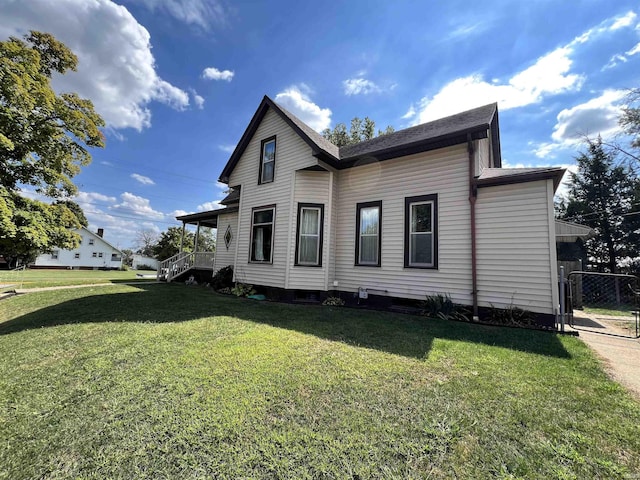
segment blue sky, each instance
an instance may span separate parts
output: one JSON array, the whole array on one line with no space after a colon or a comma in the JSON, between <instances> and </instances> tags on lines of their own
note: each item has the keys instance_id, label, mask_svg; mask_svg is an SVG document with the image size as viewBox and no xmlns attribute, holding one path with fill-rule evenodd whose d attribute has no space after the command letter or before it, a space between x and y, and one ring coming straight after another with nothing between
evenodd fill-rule
<instances>
[{"instance_id":1,"label":"blue sky","mask_svg":"<svg viewBox=\"0 0 640 480\"><path fill-rule=\"evenodd\" d=\"M74 91L92 100L107 122L107 148L93 151L93 163L74 179L81 191L76 199L86 211L92 229L105 228L105 238L123 248L132 246L137 229L163 230L176 223L174 215L217 208L225 187L215 181L263 96L267 94L318 130L369 115L381 129L389 125L399 129L495 101L499 102L503 159L506 166L573 165L581 136L602 134L605 138L617 134L616 115L624 101L625 89L640 86L640 4L630 1L487 1L480 7L472 1L231 2L211 0L0 0L0 36L4 39L33 29L52 33L79 55L79 71L53 79L57 91Z\"/></svg>"}]
</instances>

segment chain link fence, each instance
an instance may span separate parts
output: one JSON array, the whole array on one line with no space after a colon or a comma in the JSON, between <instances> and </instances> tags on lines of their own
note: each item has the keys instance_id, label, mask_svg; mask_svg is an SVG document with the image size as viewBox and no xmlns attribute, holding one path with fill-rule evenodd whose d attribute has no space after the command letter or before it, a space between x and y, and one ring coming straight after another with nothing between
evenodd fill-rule
<instances>
[{"instance_id":1,"label":"chain link fence","mask_svg":"<svg viewBox=\"0 0 640 480\"><path fill-rule=\"evenodd\" d=\"M577 271L568 274L565 288L566 308L567 317L571 326L577 329L586 329L590 331L636 338L640 337L639 311L640 291L640 284L637 277L630 275Z\"/></svg>"}]
</instances>

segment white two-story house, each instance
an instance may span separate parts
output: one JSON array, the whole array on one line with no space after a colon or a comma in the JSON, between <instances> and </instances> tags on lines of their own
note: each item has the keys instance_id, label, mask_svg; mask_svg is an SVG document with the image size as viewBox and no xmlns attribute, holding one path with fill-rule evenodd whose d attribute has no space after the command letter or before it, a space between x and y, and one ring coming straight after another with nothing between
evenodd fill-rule
<instances>
[{"instance_id":1,"label":"white two-story house","mask_svg":"<svg viewBox=\"0 0 640 480\"><path fill-rule=\"evenodd\" d=\"M122 251L111 244L103 238L104 230L100 227L95 234L86 228L82 227L81 228L72 230L80 235L81 239L79 247L73 250L55 249L50 252L38 256L30 268L44 268L57 269L61 268L78 269L119 269L122 265Z\"/></svg>"},{"instance_id":2,"label":"white two-story house","mask_svg":"<svg viewBox=\"0 0 640 480\"><path fill-rule=\"evenodd\" d=\"M219 235L214 270L233 264L236 281L263 287L271 294L291 299L335 294L364 301L401 302L406 299L423 300L426 295L449 294L454 302L470 306L477 317L487 308L516 306L537 313L541 319L552 323L558 304L553 197L565 171L561 168L502 169L497 104L492 104L339 149L268 97L264 97L218 180L231 187L223 209L176 217L185 224L216 227Z\"/></svg>"}]
</instances>

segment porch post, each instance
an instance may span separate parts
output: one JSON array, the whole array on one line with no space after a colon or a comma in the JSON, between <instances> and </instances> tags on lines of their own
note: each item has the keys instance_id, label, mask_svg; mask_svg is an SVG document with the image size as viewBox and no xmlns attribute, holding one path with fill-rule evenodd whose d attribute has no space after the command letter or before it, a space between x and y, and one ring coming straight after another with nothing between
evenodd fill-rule
<instances>
[{"instance_id":1,"label":"porch post","mask_svg":"<svg viewBox=\"0 0 640 480\"><path fill-rule=\"evenodd\" d=\"M197 224L196 235L194 241L194 253L198 252L198 240L200 228L200 221L198 221Z\"/></svg>"},{"instance_id":2,"label":"porch post","mask_svg":"<svg viewBox=\"0 0 640 480\"><path fill-rule=\"evenodd\" d=\"M183 252L183 248L185 231L185 227L186 225L184 221L183 223L181 235L180 245L179 249L179 253L181 253Z\"/></svg>"}]
</instances>

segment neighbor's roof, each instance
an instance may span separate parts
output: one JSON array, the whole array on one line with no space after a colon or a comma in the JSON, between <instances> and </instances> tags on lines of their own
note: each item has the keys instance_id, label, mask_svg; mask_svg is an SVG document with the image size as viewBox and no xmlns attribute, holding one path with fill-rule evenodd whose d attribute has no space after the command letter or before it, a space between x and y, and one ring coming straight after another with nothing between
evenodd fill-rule
<instances>
[{"instance_id":1,"label":"neighbor's roof","mask_svg":"<svg viewBox=\"0 0 640 480\"><path fill-rule=\"evenodd\" d=\"M491 128L493 149L496 165L500 166L500 154L498 124L498 112L496 103L491 104L368 140L355 145L338 148L289 111L265 96L218 179L222 182L228 182L229 176L237 164L269 108L273 109L311 148L313 155L335 168L340 169L352 167L360 161L374 159L379 161L466 142L469 138L474 139L486 138Z\"/></svg>"},{"instance_id":2,"label":"neighbor's roof","mask_svg":"<svg viewBox=\"0 0 640 480\"><path fill-rule=\"evenodd\" d=\"M519 183L547 179L553 179L554 183L554 191L558 188L566 169L559 167L542 167L540 168L485 168L477 179L477 185L480 187L486 187L499 185Z\"/></svg>"},{"instance_id":3,"label":"neighbor's roof","mask_svg":"<svg viewBox=\"0 0 640 480\"><path fill-rule=\"evenodd\" d=\"M555 222L556 240L562 242L574 242L579 238L589 239L596 235L595 230L588 226L556 219Z\"/></svg>"},{"instance_id":4,"label":"neighbor's roof","mask_svg":"<svg viewBox=\"0 0 640 480\"><path fill-rule=\"evenodd\" d=\"M97 233L93 232L87 228L85 227L81 227L78 229L74 229L77 230L83 230L87 232L96 238L107 244L110 247L118 252L122 253L122 250L114 246L109 242L102 237L97 234Z\"/></svg>"}]
</instances>

